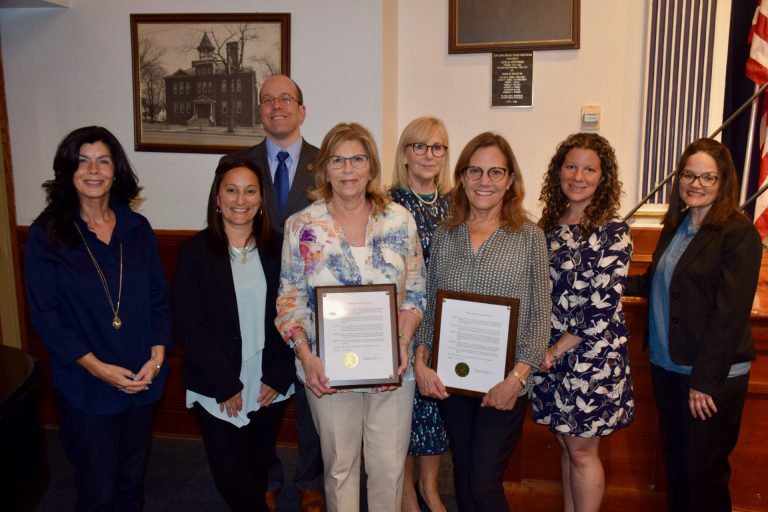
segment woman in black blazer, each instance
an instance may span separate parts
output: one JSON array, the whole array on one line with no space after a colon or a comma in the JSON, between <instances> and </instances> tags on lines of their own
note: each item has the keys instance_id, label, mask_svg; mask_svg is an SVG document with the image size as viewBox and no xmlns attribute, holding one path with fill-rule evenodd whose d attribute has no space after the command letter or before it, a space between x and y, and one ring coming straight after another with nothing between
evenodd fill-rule
<instances>
[{"instance_id":1,"label":"woman in black blazer","mask_svg":"<svg viewBox=\"0 0 768 512\"><path fill-rule=\"evenodd\" d=\"M183 369L188 407L193 407L198 420L215 483L222 496L232 510L267 510L265 502L268 461L277 437L287 398L292 394L295 371L292 351L282 340L274 324L280 265L281 239L270 227L267 212L261 206L263 183L261 171L252 160L225 158L218 164L208 200L208 227L182 245L173 290L173 307L177 335L183 349Z\"/></svg>"},{"instance_id":2,"label":"woman in black blazer","mask_svg":"<svg viewBox=\"0 0 768 512\"><path fill-rule=\"evenodd\" d=\"M728 483L730 472L728 457L737 442L749 376L750 362L756 359L748 321L756 289L762 253L760 238L754 226L738 209L738 182L730 153L724 145L711 139L699 139L688 146L679 161L670 196L670 205L663 222L664 226L650 267L644 275L629 278L625 294L648 296L649 327L645 343L649 345L654 391L659 415L667 476L667 496L670 511L731 511Z\"/></svg>"}]
</instances>

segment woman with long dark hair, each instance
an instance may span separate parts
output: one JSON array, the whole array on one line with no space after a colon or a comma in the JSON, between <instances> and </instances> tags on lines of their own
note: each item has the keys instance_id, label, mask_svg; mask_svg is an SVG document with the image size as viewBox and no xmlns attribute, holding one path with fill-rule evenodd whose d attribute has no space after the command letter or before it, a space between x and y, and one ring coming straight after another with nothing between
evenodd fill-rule
<instances>
[{"instance_id":1,"label":"woman with long dark hair","mask_svg":"<svg viewBox=\"0 0 768 512\"><path fill-rule=\"evenodd\" d=\"M728 483L730 472L728 457L737 443L752 361L755 355L749 320L756 289L762 254L761 240L753 224L738 208L738 180L729 150L721 142L704 138L689 144L678 162L662 231L650 266L644 275L630 277L625 294L649 296L647 337L655 398L659 416L667 478L667 498L670 511L731 511Z\"/></svg>"},{"instance_id":2,"label":"woman with long dark hair","mask_svg":"<svg viewBox=\"0 0 768 512\"><path fill-rule=\"evenodd\" d=\"M50 353L63 447L74 467L78 495L77 510L140 510L143 505L143 475L155 405L161 396L167 370L164 360L166 348L171 342L171 324L167 301L167 285L152 228L144 217L130 209L141 188L120 143L106 128L91 126L74 130L59 144L53 165L55 177L44 184L48 204L30 228L24 269L30 316L43 344Z\"/></svg>"},{"instance_id":3,"label":"woman with long dark hair","mask_svg":"<svg viewBox=\"0 0 768 512\"><path fill-rule=\"evenodd\" d=\"M282 340L274 324L280 265L281 239L271 228L267 211L262 204L264 181L260 168L248 158L225 157L218 164L210 191L207 210L208 227L182 245L174 282L174 315L177 333L184 352L183 368L188 407L194 408L217 489L232 511L266 511L267 470L288 398L292 395L295 372L292 353Z\"/></svg>"}]
</instances>

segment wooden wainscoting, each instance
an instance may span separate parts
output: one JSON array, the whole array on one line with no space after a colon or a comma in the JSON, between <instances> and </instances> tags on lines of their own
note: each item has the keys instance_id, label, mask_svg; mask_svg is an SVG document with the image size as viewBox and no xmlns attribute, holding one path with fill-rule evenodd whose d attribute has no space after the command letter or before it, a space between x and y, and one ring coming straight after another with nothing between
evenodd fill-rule
<instances>
[{"instance_id":1,"label":"wooden wainscoting","mask_svg":"<svg viewBox=\"0 0 768 512\"><path fill-rule=\"evenodd\" d=\"M647 355L642 352L642 341L646 327L646 306L645 299L624 298L625 317L631 333L630 356L635 397L635 419L632 425L603 440L601 444L601 454L605 467L607 487L602 511L664 510L664 471ZM739 442L731 458L732 466L731 485L735 510L752 511L768 510L768 486L765 481L768 470L768 443L763 441L768 428L768 264L765 260L751 321L758 355L752 371ZM525 424L522 436L505 472L506 490L510 505L515 510L548 511L561 509L559 447L553 435L545 428L529 420ZM181 379L181 346L177 343L167 356L170 373L154 427L156 435L183 437L197 437L199 433L195 419L185 407L184 391ZM50 379L49 359L26 315L24 319L28 336L23 346L42 361L45 371L45 380L41 414L45 424L57 424L57 419ZM169 281L175 270L179 244L192 235L192 231L173 231L157 230L159 250ZM658 236L657 229L634 229L635 251L630 272L634 274L643 272L647 267ZM292 403L288 407L279 439L282 443L296 443L295 414ZM19 227L17 231L20 253L25 253L28 227Z\"/></svg>"}]
</instances>

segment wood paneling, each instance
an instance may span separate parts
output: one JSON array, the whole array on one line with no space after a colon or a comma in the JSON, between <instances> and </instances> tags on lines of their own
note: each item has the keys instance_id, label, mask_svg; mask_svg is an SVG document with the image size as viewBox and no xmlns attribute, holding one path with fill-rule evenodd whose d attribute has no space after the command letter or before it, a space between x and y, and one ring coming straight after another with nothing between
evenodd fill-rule
<instances>
[{"instance_id":1,"label":"wood paneling","mask_svg":"<svg viewBox=\"0 0 768 512\"><path fill-rule=\"evenodd\" d=\"M602 511L648 510L664 510L664 476L656 414L650 381L650 369L647 356L641 349L646 327L646 303L644 299L629 297L624 299L625 316L631 335L629 348L635 400L635 418L632 425L603 440L600 448L606 474L606 492ZM768 260L764 259L764 267L752 316L752 326L759 358L753 365L739 442L731 458L733 472L731 482L735 510L768 510L768 488L764 482L768 471L768 443L762 441L768 429ZM556 440L547 428L532 422L529 414L523 433L505 474L505 487L510 505L515 510L545 511L558 510L561 506L560 468L559 464L560 450ZM183 386L181 380L181 347L178 343L167 355L170 373L154 427L155 434L187 437L199 435L196 421L185 407ZM25 315L27 337L23 346L43 362L46 377L42 411L43 422L50 424L57 423L50 380L50 366L48 357L28 319ZM187 231L161 231L157 232L161 258L170 281L175 270L179 244L194 233ZM635 229L633 233L635 252L630 273L643 272L649 263L659 231L654 229ZM295 414L292 404L288 408L279 439L284 443L296 443ZM19 249L22 255L26 245L27 228L18 228Z\"/></svg>"}]
</instances>

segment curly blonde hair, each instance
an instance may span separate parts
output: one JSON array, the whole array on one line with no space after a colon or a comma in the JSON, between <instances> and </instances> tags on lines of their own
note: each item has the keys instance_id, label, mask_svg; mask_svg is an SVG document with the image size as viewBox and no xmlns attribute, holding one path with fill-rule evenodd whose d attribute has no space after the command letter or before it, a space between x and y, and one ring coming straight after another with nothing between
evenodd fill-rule
<instances>
[{"instance_id":1,"label":"curly blonde hair","mask_svg":"<svg viewBox=\"0 0 768 512\"><path fill-rule=\"evenodd\" d=\"M390 201L380 185L381 167L377 149L373 136L365 127L357 123L339 123L326 134L319 150L314 164L315 172L315 188L309 192L309 198L313 201L321 199L327 202L333 197L333 191L327 176L327 161L340 144L347 141L356 141L360 142L369 158L370 172L370 179L366 188L366 198L371 207L373 217L377 216L384 211Z\"/></svg>"},{"instance_id":2,"label":"curly blonde hair","mask_svg":"<svg viewBox=\"0 0 768 512\"><path fill-rule=\"evenodd\" d=\"M600 161L601 177L594 195L585 210L581 223L581 237L584 238L616 215L619 208L622 184L618 176L618 165L614 150L608 141L600 135L592 133L577 133L569 136L559 144L546 172L539 199L543 207L542 217L537 224L547 233L557 227L569 204L569 200L561 188L560 171L568 152L575 148L590 149L596 152Z\"/></svg>"}]
</instances>

